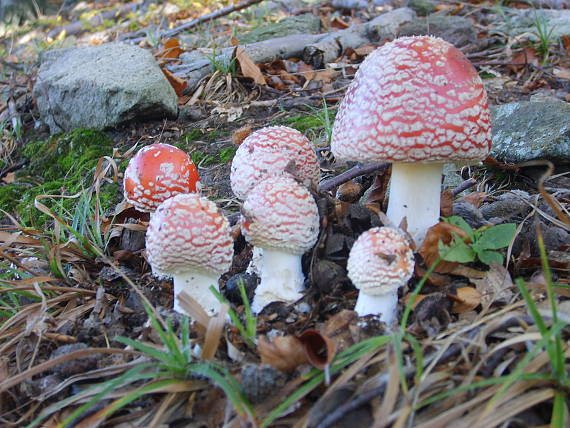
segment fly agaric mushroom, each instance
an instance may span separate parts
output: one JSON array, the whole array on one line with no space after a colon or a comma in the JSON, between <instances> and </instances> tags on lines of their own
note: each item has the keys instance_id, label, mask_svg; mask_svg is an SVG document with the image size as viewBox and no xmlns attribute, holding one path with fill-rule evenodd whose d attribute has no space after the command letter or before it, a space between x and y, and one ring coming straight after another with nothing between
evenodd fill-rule
<instances>
[{"instance_id":1,"label":"fly agaric mushroom","mask_svg":"<svg viewBox=\"0 0 570 428\"><path fill-rule=\"evenodd\" d=\"M285 175L268 177L256 185L250 190L242 208L241 229L247 241L256 247L263 249L261 264L261 281L256 290L251 310L257 313L270 303L276 301L293 302L302 297L304 278L301 262L302 255L315 244L319 231L319 218L317 206L310 192L298 183L289 175Z\"/></svg>"},{"instance_id":2,"label":"fly agaric mushroom","mask_svg":"<svg viewBox=\"0 0 570 428\"><path fill-rule=\"evenodd\" d=\"M340 159L360 161L392 161L392 174L387 215L394 224L399 224L403 218L407 218L408 231L419 245L423 239L427 229L439 221L442 170L444 162L477 162L485 158L491 147L490 116L484 86L474 67L458 49L441 39L427 36L414 37L402 37L384 45L370 54L361 65L341 104L334 124L331 147L333 154Z\"/></svg>"},{"instance_id":3,"label":"fly agaric mushroom","mask_svg":"<svg viewBox=\"0 0 570 428\"><path fill-rule=\"evenodd\" d=\"M406 239L398 230L388 227L376 227L366 231L359 236L351 249L347 263L348 276L354 286L360 290L355 309L359 316L374 314L380 314L380 319L388 325L392 323L395 315L397 303L397 290L409 280L413 273L414 265L413 253Z\"/></svg>"},{"instance_id":4,"label":"fly agaric mushroom","mask_svg":"<svg viewBox=\"0 0 570 428\"><path fill-rule=\"evenodd\" d=\"M144 146L129 162L124 175L124 194L127 201L140 211L151 212L163 201L177 194L199 192L200 186L199 176L196 168L190 157L183 151L173 146L161 143Z\"/></svg>"},{"instance_id":5,"label":"fly agaric mushroom","mask_svg":"<svg viewBox=\"0 0 570 428\"><path fill-rule=\"evenodd\" d=\"M306 187L317 185L320 178L320 172L319 163L314 149L311 143L303 134L296 130L285 126L274 126L260 129L251 134L240 144L232 161L230 178L232 191L240 199L244 200L254 185L267 176L276 175L287 172L292 175Z\"/></svg>"},{"instance_id":6,"label":"fly agaric mushroom","mask_svg":"<svg viewBox=\"0 0 570 428\"><path fill-rule=\"evenodd\" d=\"M217 289L220 275L230 269L233 253L233 242L228 221L213 202L195 193L177 195L162 202L151 216L146 235L146 250L149 262L155 275L172 277L174 282L174 308L177 312L185 313L179 303L179 296L182 291L186 292L201 304L205 311L211 314L218 313L219 303L208 287L213 286Z\"/></svg>"}]
</instances>

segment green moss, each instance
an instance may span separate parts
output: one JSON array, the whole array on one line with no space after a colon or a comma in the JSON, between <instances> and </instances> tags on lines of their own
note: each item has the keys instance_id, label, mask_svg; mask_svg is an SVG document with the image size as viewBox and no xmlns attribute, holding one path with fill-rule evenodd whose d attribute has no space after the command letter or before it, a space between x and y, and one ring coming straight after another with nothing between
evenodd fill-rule
<instances>
[{"instance_id":1,"label":"green moss","mask_svg":"<svg viewBox=\"0 0 570 428\"><path fill-rule=\"evenodd\" d=\"M18 186L2 191L12 198L13 202L2 206L8 206L10 211L14 211L25 225L38 227L45 223L48 217L33 207L35 198L39 195L74 195L90 187L93 182L93 173L99 159L104 156L111 156L113 148L112 142L105 133L91 130L79 129L65 135L57 135L46 140L32 142L26 145L21 155L29 160L26 170L19 173L17 181L33 183L32 187ZM40 201L59 215L66 217L73 215L76 199L51 198ZM101 186L101 201L103 209L108 209L119 201L120 190L117 184L106 183ZM3 201L3 193L0 193L0 201Z\"/></svg>"},{"instance_id":2,"label":"green moss","mask_svg":"<svg viewBox=\"0 0 570 428\"><path fill-rule=\"evenodd\" d=\"M217 164L227 163L231 161L236 152L236 148L232 147L226 147L217 152L208 154L202 151L194 151L191 155L192 161L197 165L205 167L210 165Z\"/></svg>"},{"instance_id":3,"label":"green moss","mask_svg":"<svg viewBox=\"0 0 570 428\"><path fill-rule=\"evenodd\" d=\"M302 115L290 117L285 119L282 124L288 126L297 130L302 133L306 133L310 130L317 128L323 127L322 119L315 115L311 114Z\"/></svg>"}]
</instances>

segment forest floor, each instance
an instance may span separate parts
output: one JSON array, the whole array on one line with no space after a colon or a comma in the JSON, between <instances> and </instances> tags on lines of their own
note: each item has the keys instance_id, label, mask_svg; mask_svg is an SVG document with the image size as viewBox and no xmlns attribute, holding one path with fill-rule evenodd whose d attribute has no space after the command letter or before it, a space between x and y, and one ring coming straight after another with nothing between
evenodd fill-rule
<instances>
[{"instance_id":1,"label":"forest floor","mask_svg":"<svg viewBox=\"0 0 570 428\"><path fill-rule=\"evenodd\" d=\"M322 188L350 166L336 162L327 150L336 110L362 59L387 39L345 51L331 64L317 68L294 57L266 63L239 61L230 68L214 63L210 74L189 91L183 79L173 79L181 113L177 120L130 123L104 132L81 129L51 137L40 121L31 91L38 73L38 54L45 49L98 44L151 28L137 44L175 65L181 50L216 49L239 43L238 36L291 16L309 13L320 17L322 32L346 29L392 9L390 5L359 8L356 1L341 9L323 1L261 2L195 25L166 39L153 36L232 5L223 1L168 0L65 32L53 30L131 3L109 0L79 3L81 13L52 1L40 17L2 27L0 86L0 199L3 213L0 229L0 426L93 427L97 426L192 427L292 426L299 427L567 427L569 422L570 231L568 161L519 165L488 157L483 164L458 169L456 180L442 194L442 215L450 219L432 230L417 252L415 275L401 291L397 326L386 326L374 316L358 317L353 310L358 293L347 277L346 262L352 243L363 231L383 223L389 170L381 169L340 181L327 191ZM284 125L300 130L318 147L322 173L321 190L315 193L322 221L318 244L303 258L307 295L296 304L272 304L255 318L243 293L251 298L257 280L244 274L252 253L235 222L241 205L229 186L229 165L238 145L255 129L270 125ZM122 173L139 146L157 142L170 143L186 150L198 167L206 193L232 219L235 257L230 271L221 277L221 293L228 306L214 318L196 312L192 323L172 310L172 283L152 276L144 251L144 234L150 218L122 201ZM538 20L535 37L503 32L504 8L528 9L527 2L437 1L421 5L431 13L466 17L475 24L478 39L487 43L463 49L485 81L491 106L526 100L537 93L570 102L570 36L554 40ZM468 220L458 219L458 207L467 207ZM455 256L442 254L443 247L456 251ZM497 251L492 260L481 253Z\"/></svg>"}]
</instances>

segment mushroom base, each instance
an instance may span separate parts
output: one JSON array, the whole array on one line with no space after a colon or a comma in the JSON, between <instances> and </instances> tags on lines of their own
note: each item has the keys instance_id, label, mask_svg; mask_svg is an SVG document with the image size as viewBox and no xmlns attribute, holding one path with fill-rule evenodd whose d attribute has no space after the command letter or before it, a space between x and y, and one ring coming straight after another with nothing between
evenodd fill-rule
<instances>
[{"instance_id":1,"label":"mushroom base","mask_svg":"<svg viewBox=\"0 0 570 428\"><path fill-rule=\"evenodd\" d=\"M174 310L185 315L190 315L181 307L179 299L180 293L184 291L199 303L202 307L210 316L219 313L220 303L214 295L208 288L213 285L216 290L219 290L218 282L219 278L219 274L208 274L201 272L188 272L178 274L173 276L174 288Z\"/></svg>"},{"instance_id":2,"label":"mushroom base","mask_svg":"<svg viewBox=\"0 0 570 428\"><path fill-rule=\"evenodd\" d=\"M397 288L393 291L376 295L367 294L362 291L360 291L356 304L355 309L359 316L372 315L379 315L380 320L390 327L395 318L398 298L397 293Z\"/></svg>"},{"instance_id":3,"label":"mushroom base","mask_svg":"<svg viewBox=\"0 0 570 428\"><path fill-rule=\"evenodd\" d=\"M392 167L387 214L388 217L397 227L405 217L407 221L407 231L414 239L418 247L424 239L427 229L439 222L440 210L441 184L443 168L443 163L394 163Z\"/></svg>"},{"instance_id":4,"label":"mushroom base","mask_svg":"<svg viewBox=\"0 0 570 428\"><path fill-rule=\"evenodd\" d=\"M291 303L303 297L302 293L304 280L301 262L301 255L296 255L275 250L263 249L263 255L261 271L261 281L256 290L254 299L252 305L252 309L255 313L259 313L264 307L273 302L279 301Z\"/></svg>"}]
</instances>

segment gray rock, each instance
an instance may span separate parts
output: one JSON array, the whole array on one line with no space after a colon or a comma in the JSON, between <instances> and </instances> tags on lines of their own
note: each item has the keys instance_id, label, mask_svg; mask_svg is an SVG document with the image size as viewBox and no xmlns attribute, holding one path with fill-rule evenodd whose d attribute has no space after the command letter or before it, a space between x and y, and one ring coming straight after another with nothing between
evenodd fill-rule
<instances>
[{"instance_id":1,"label":"gray rock","mask_svg":"<svg viewBox=\"0 0 570 428\"><path fill-rule=\"evenodd\" d=\"M415 20L400 27L399 32L399 36L426 35L431 35L439 37L447 41L457 47L463 47L473 43L477 40L476 35L476 30L471 20L462 17L441 15L432 14L426 17L422 17Z\"/></svg>"},{"instance_id":2,"label":"gray rock","mask_svg":"<svg viewBox=\"0 0 570 428\"><path fill-rule=\"evenodd\" d=\"M420 16L426 16L434 12L436 8L436 2L429 0L409 0L408 6L416 12Z\"/></svg>"},{"instance_id":3,"label":"gray rock","mask_svg":"<svg viewBox=\"0 0 570 428\"><path fill-rule=\"evenodd\" d=\"M497 30L514 36L518 36L524 34L528 40L537 41L540 39L538 26L543 29L545 34L549 35L549 39L554 41L565 35L570 35L570 10L557 10L535 9L534 8L522 10L516 9L504 8L501 19L503 23L499 23Z\"/></svg>"},{"instance_id":4,"label":"gray rock","mask_svg":"<svg viewBox=\"0 0 570 428\"><path fill-rule=\"evenodd\" d=\"M48 125L52 133L71 130L77 128L106 129L128 121L161 118L177 118L177 96L150 53L138 47L120 43L112 43L97 46L68 48L43 52L40 58L41 65L33 92L42 118Z\"/></svg>"},{"instance_id":5,"label":"gray rock","mask_svg":"<svg viewBox=\"0 0 570 428\"><path fill-rule=\"evenodd\" d=\"M538 159L545 159L560 163L570 163L570 104L553 99L543 101L528 101L509 103L491 108L492 115L493 145L491 152L491 156L506 162L515 163Z\"/></svg>"},{"instance_id":6,"label":"gray rock","mask_svg":"<svg viewBox=\"0 0 570 428\"><path fill-rule=\"evenodd\" d=\"M243 35L238 36L239 41L244 44L248 44L295 34L310 34L319 33L321 22L319 17L315 15L307 13L301 15L285 18L276 23L261 26Z\"/></svg>"}]
</instances>

